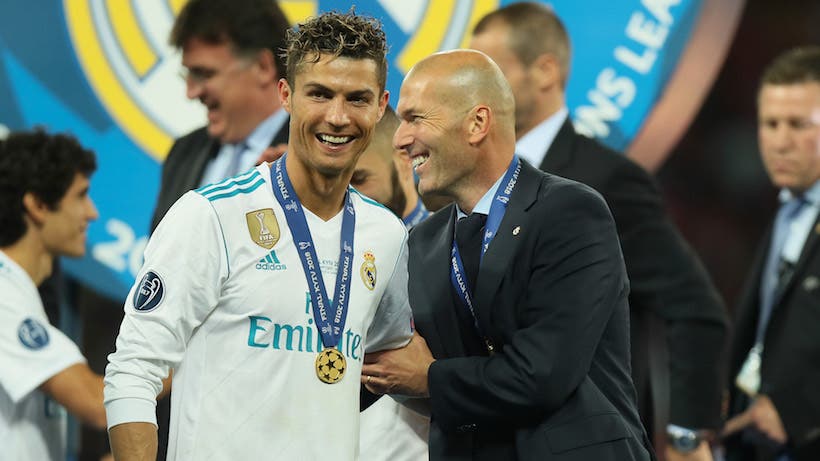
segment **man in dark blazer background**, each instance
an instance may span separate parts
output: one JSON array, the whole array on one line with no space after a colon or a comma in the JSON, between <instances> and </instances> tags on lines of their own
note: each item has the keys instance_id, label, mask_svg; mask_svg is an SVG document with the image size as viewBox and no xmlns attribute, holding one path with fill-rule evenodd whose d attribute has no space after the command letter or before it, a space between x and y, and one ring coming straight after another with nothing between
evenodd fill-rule
<instances>
[{"instance_id":1,"label":"man in dark blazer background","mask_svg":"<svg viewBox=\"0 0 820 461\"><path fill-rule=\"evenodd\" d=\"M615 219L631 287L630 295L632 371L643 421L657 448L669 460L708 460L712 459L706 439L720 426L720 407L725 369L725 351L728 321L723 304L703 267L665 215L661 198L651 177L637 164L591 139L576 133L568 116L565 99L565 90L571 60L569 37L560 20L549 7L536 3L517 3L492 12L476 23L470 47L484 52L497 62L513 88L516 104L516 153L542 170L578 181L593 187L604 197Z\"/></svg>"},{"instance_id":2,"label":"man in dark blazer background","mask_svg":"<svg viewBox=\"0 0 820 461\"><path fill-rule=\"evenodd\" d=\"M161 188L151 226L152 231L170 207L184 193L205 184L217 182L251 168L269 146L281 154L288 138L288 114L282 109L277 90L279 79L285 76L284 58L280 55L289 23L277 3L270 0L191 0L181 11L171 32L169 42L182 52L182 62L188 98L199 100L207 111L207 125L176 140L163 165Z\"/></svg>"},{"instance_id":3,"label":"man in dark blazer background","mask_svg":"<svg viewBox=\"0 0 820 461\"><path fill-rule=\"evenodd\" d=\"M413 408L429 404L431 423L429 442L431 460L646 460L655 459L637 413L634 388L629 373L627 279L613 221L602 198L587 186L541 172L515 157L514 104L512 92L501 71L485 54L469 50L458 50L429 56L411 69L402 85L397 110L402 121L394 137L395 147L408 151L419 177L419 192L444 195L455 201L415 227L409 239L409 289L418 334L406 348L366 355L361 382L372 392L401 394L430 399L411 399ZM458 215L471 214L456 224Z\"/></svg>"},{"instance_id":4,"label":"man in dark blazer background","mask_svg":"<svg viewBox=\"0 0 820 461\"><path fill-rule=\"evenodd\" d=\"M730 365L730 418L725 427L727 461L807 461L820 459L820 311L820 161L820 46L811 46L787 51L773 61L764 73L758 96L758 136L762 160L772 183L780 189L781 207L769 232L765 235L737 309Z\"/></svg>"}]
</instances>

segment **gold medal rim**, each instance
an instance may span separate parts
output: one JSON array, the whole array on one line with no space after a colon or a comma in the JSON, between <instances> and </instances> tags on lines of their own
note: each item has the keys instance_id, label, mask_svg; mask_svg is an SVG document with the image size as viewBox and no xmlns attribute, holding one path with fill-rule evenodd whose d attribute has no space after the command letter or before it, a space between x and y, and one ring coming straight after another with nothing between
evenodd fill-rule
<instances>
[{"instance_id":1,"label":"gold medal rim","mask_svg":"<svg viewBox=\"0 0 820 461\"><path fill-rule=\"evenodd\" d=\"M346 367L346 359L340 351L334 348L324 348L317 356L315 360L315 368L318 379L323 382L329 384L334 384L340 382L345 375ZM334 355L338 357L337 360L341 360L344 370L341 371L338 378L334 380L326 377L322 374L321 369L320 361L323 356L329 356Z\"/></svg>"}]
</instances>

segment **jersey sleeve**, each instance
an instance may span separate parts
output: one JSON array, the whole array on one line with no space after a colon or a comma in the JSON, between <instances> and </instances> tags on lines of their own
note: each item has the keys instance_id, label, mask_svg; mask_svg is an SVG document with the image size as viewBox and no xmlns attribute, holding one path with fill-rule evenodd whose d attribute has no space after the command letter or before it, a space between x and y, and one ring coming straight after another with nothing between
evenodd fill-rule
<instances>
[{"instance_id":1,"label":"jersey sleeve","mask_svg":"<svg viewBox=\"0 0 820 461\"><path fill-rule=\"evenodd\" d=\"M23 293L11 286L3 286L3 299L0 303L0 384L14 403L18 402L50 378L72 365L79 363L85 363L85 359L73 341L50 323L36 300L26 298Z\"/></svg>"},{"instance_id":2,"label":"jersey sleeve","mask_svg":"<svg viewBox=\"0 0 820 461\"><path fill-rule=\"evenodd\" d=\"M407 344L412 336L412 316L408 296L407 243L407 237L405 232L398 258L372 323L368 331L365 348L366 353L382 350L399 348Z\"/></svg>"},{"instance_id":3,"label":"jersey sleeve","mask_svg":"<svg viewBox=\"0 0 820 461\"><path fill-rule=\"evenodd\" d=\"M182 362L188 340L218 303L222 287L230 273L223 233L217 214L208 200L194 192L188 192L170 210L158 226L145 250L145 262L125 303L125 315L116 344L116 351L110 355L105 377L105 402L109 427L126 422L148 422L156 424L155 399L162 387L162 379Z\"/></svg>"}]
</instances>

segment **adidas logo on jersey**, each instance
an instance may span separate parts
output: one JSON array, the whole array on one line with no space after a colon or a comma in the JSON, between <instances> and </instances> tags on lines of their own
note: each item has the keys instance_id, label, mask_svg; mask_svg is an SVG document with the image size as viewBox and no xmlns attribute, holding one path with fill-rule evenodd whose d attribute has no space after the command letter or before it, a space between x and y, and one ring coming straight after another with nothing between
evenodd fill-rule
<instances>
[{"instance_id":1,"label":"adidas logo on jersey","mask_svg":"<svg viewBox=\"0 0 820 461\"><path fill-rule=\"evenodd\" d=\"M257 270L270 271L275 271L286 270L287 266L284 264L282 264L276 255L275 250L271 250L269 254L268 254L257 262L256 267Z\"/></svg>"}]
</instances>

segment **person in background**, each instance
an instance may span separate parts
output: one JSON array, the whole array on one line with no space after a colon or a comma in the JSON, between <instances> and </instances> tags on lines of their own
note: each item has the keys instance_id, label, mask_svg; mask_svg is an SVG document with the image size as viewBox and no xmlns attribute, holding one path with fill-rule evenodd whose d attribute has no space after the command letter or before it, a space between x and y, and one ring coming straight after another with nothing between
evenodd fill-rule
<instances>
[{"instance_id":1,"label":"person in background","mask_svg":"<svg viewBox=\"0 0 820 461\"><path fill-rule=\"evenodd\" d=\"M379 122L370 144L358 160L350 184L365 195L383 204L403 221L408 230L423 221L429 215L418 195L409 158L406 151L394 149L392 145L393 136L400 122L394 110L388 105L382 118ZM388 397L382 397L362 412L361 419L359 459L371 461L426 461L428 457L427 439L429 434L429 417L405 406Z\"/></svg>"},{"instance_id":2,"label":"person in background","mask_svg":"<svg viewBox=\"0 0 820 461\"><path fill-rule=\"evenodd\" d=\"M387 68L385 35L378 20L353 14L323 13L288 31L286 77L278 81L278 96L291 117L287 154L272 164L264 163L246 173L184 194L163 218L146 247L144 265L125 305L125 318L105 376L105 401L112 451L119 461L155 459L157 446L154 399L163 377L174 369L168 460L229 459L355 459L358 450L361 364L364 353L404 346L410 340L412 320L407 293L406 230L390 211L355 192L349 184L357 159L368 145L389 98L385 85Z\"/></svg>"},{"instance_id":3,"label":"person in background","mask_svg":"<svg viewBox=\"0 0 820 461\"><path fill-rule=\"evenodd\" d=\"M89 194L90 177L96 169L96 159L92 152L83 148L73 137L61 134L51 135L38 130L31 132L16 132L0 142L0 278L0 423L0 459L19 461L62 461L66 459L66 411L86 425L100 431L107 427L103 401L103 378L91 370L75 343L49 322L36 287L51 273L54 259L59 256L82 257L86 250L86 233L89 223L99 217Z\"/></svg>"},{"instance_id":4,"label":"person in background","mask_svg":"<svg viewBox=\"0 0 820 461\"><path fill-rule=\"evenodd\" d=\"M408 230L426 218L430 214L420 199L416 187L412 166L406 152L394 149L392 145L392 139L399 122L394 110L388 105L382 119L378 124L370 145L358 160L350 184L360 192L382 204L403 220Z\"/></svg>"},{"instance_id":5,"label":"person in background","mask_svg":"<svg viewBox=\"0 0 820 461\"><path fill-rule=\"evenodd\" d=\"M175 141L163 165L162 182L151 226L152 231L173 203L188 190L219 181L251 169L267 148L282 153L288 138L288 114L282 107L277 88L278 81L285 76L285 60L280 54L285 45L285 36L289 23L277 2L269 0L191 0L184 5L175 22L168 41L181 52L187 98L198 100L207 111L207 124Z\"/></svg>"},{"instance_id":6,"label":"person in background","mask_svg":"<svg viewBox=\"0 0 820 461\"><path fill-rule=\"evenodd\" d=\"M511 88L496 64L484 54L470 49L434 54L415 65L404 78L397 110L401 123L394 137L394 147L408 151L419 179L419 192L448 196L455 202L431 215L410 232L409 294L418 333L405 348L366 354L361 378L368 391L412 396L407 402L428 398L431 420L429 444L430 460L649 460L655 458L638 415L629 369L628 282L612 218L602 198L587 186L539 171L515 156L514 101Z\"/></svg>"},{"instance_id":7,"label":"person in background","mask_svg":"<svg viewBox=\"0 0 820 461\"><path fill-rule=\"evenodd\" d=\"M771 181L779 189L781 205L770 230L764 238L735 313L735 326L731 352L729 418L724 429L727 460L784 461L820 460L820 337L817 333L820 325L820 221L817 216L820 209L820 46L807 46L789 50L777 57L764 71L757 96L758 110L758 138L762 160Z\"/></svg>"},{"instance_id":8,"label":"person in background","mask_svg":"<svg viewBox=\"0 0 820 461\"><path fill-rule=\"evenodd\" d=\"M643 422L661 455L670 461L689 460L707 461L712 459L709 443L721 424L720 411L725 370L728 318L724 305L703 266L665 214L662 198L649 174L625 156L575 132L567 110L565 93L570 71L571 51L569 37L562 23L549 6L533 2L523 2L510 5L490 13L477 22L469 47L482 51L498 63L512 87L515 98L516 152L529 163L545 171L589 185L604 197L614 217L630 282L631 353L632 371Z\"/></svg>"}]
</instances>

